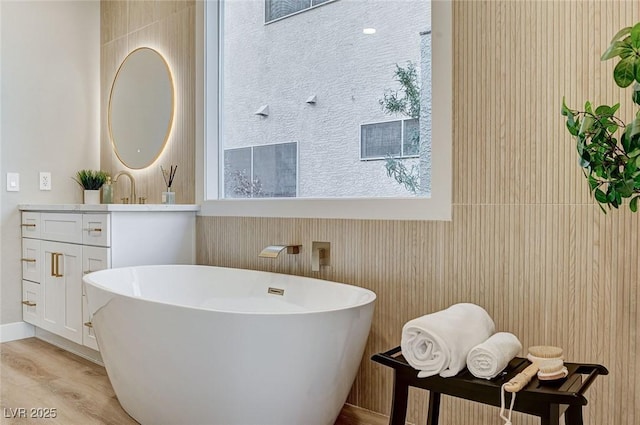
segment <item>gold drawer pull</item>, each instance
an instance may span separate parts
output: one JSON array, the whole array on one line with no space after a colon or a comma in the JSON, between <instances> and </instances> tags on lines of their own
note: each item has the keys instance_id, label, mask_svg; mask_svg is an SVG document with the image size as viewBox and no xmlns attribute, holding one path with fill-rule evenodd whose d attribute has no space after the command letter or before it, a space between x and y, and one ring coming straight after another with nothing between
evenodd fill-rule
<instances>
[{"instance_id":1,"label":"gold drawer pull","mask_svg":"<svg viewBox=\"0 0 640 425\"><path fill-rule=\"evenodd\" d=\"M35 307L36 305L37 304L33 302L26 300L28 301L22 301L22 305L23 304L29 307Z\"/></svg>"},{"instance_id":2,"label":"gold drawer pull","mask_svg":"<svg viewBox=\"0 0 640 425\"><path fill-rule=\"evenodd\" d=\"M84 325L85 326L89 328L93 328L92 322L85 322Z\"/></svg>"},{"instance_id":3,"label":"gold drawer pull","mask_svg":"<svg viewBox=\"0 0 640 425\"><path fill-rule=\"evenodd\" d=\"M35 228L36 226L36 224L30 223L22 223L21 226L24 227L31 227Z\"/></svg>"},{"instance_id":4,"label":"gold drawer pull","mask_svg":"<svg viewBox=\"0 0 640 425\"><path fill-rule=\"evenodd\" d=\"M102 228L89 228L85 229L85 230L90 233L93 232L102 232Z\"/></svg>"},{"instance_id":5,"label":"gold drawer pull","mask_svg":"<svg viewBox=\"0 0 640 425\"><path fill-rule=\"evenodd\" d=\"M36 261L36 259L32 258L22 258L21 261L24 262L35 263Z\"/></svg>"}]
</instances>

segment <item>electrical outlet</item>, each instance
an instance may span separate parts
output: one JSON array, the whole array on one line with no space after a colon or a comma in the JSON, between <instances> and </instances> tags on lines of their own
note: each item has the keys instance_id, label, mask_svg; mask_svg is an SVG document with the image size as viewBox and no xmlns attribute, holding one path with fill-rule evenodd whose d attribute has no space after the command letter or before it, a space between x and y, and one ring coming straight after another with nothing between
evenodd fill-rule
<instances>
[{"instance_id":1,"label":"electrical outlet","mask_svg":"<svg viewBox=\"0 0 640 425\"><path fill-rule=\"evenodd\" d=\"M40 172L39 175L39 186L41 191L50 191L51 189L51 173L49 172Z\"/></svg>"}]
</instances>

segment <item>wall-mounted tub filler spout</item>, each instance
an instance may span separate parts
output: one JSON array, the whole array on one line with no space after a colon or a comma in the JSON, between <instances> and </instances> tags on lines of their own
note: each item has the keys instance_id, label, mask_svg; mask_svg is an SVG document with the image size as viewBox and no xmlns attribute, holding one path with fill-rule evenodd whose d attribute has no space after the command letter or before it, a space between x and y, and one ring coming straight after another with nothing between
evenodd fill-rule
<instances>
[{"instance_id":1,"label":"wall-mounted tub filler spout","mask_svg":"<svg viewBox=\"0 0 640 425\"><path fill-rule=\"evenodd\" d=\"M259 257L270 258L276 258L285 248L286 250L287 254L299 254L301 245L272 245L265 248L260 252Z\"/></svg>"},{"instance_id":2,"label":"wall-mounted tub filler spout","mask_svg":"<svg viewBox=\"0 0 640 425\"><path fill-rule=\"evenodd\" d=\"M121 175L125 175L129 178L131 182L130 189L131 189L130 194L130 199L131 203L135 204L136 203L135 182L133 175L126 171L121 171L115 175L112 180L112 183L115 184Z\"/></svg>"}]
</instances>

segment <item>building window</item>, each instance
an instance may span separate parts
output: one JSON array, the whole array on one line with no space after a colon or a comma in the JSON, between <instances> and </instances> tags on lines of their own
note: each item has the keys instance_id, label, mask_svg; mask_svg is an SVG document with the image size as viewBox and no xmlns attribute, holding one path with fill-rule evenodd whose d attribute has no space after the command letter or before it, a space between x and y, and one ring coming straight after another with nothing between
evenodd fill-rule
<instances>
[{"instance_id":1,"label":"building window","mask_svg":"<svg viewBox=\"0 0 640 425\"><path fill-rule=\"evenodd\" d=\"M267 23L276 20L319 5L334 0L265 0L265 22Z\"/></svg>"},{"instance_id":2,"label":"building window","mask_svg":"<svg viewBox=\"0 0 640 425\"><path fill-rule=\"evenodd\" d=\"M291 217L449 220L451 216L452 112L452 7L450 2L432 2L428 0L407 0L402 2L329 0L333 7L316 7L313 13L298 13L300 19L285 19L279 25L264 25L266 3L261 1L225 1L196 3L196 14L203 10L205 35L201 43L205 66L201 73L196 67L196 81L204 95L202 114L196 114L203 121L202 182L197 189L204 200L201 211L202 215ZM269 195L281 199L255 199L259 166L254 160L257 146L273 145L283 140L296 140L295 193L291 179L281 183L266 183L266 177L260 177L261 191L270 184ZM361 123L383 123L400 120L400 155L385 161L362 160ZM409 63L417 72L413 81L419 85L420 108L396 112L380 108L387 94L400 93L403 84L396 77L399 66L409 71ZM408 192L386 168L389 163L404 173L404 165L413 180L419 182L420 192ZM245 189L230 185L230 173L243 180ZM419 147L410 141L417 127L419 134ZM252 197L231 202L224 198L241 197ZM272 168L272 182L280 178ZM246 150L249 139L255 146ZM434 16L431 32L431 8ZM431 33L435 46L431 49Z\"/></svg>"},{"instance_id":3,"label":"building window","mask_svg":"<svg viewBox=\"0 0 640 425\"><path fill-rule=\"evenodd\" d=\"M430 197L429 159L420 154L430 142L430 117L423 118L421 111L430 111L431 86L430 69L431 52L430 45L430 0L409 0L399 3L356 1L333 1L330 7L318 8L303 19L289 20L281 25L266 26L259 23L264 9L261 1L225 1L221 3L220 36L220 143L222 152L245 147L248 140L254 145L270 145L283 140L297 140L297 191L287 182L287 190L274 186L271 179L255 181L256 176L230 166L221 178L224 197L374 198L379 197ZM281 16L321 4L316 0L267 0L267 17ZM392 166L370 159L397 158ZM238 180L231 188L229 178ZM361 123L376 123L361 127ZM247 153L234 152L239 157ZM257 189L261 185L266 194Z\"/></svg>"},{"instance_id":4,"label":"building window","mask_svg":"<svg viewBox=\"0 0 640 425\"><path fill-rule=\"evenodd\" d=\"M367 124L361 125L361 136L360 140L361 148L361 160L377 160L389 158L409 158L418 157L420 136L419 131L419 121L415 119L400 120Z\"/></svg>"},{"instance_id":5,"label":"building window","mask_svg":"<svg viewBox=\"0 0 640 425\"><path fill-rule=\"evenodd\" d=\"M241 148L229 149L224 150L224 192L225 198L266 198L297 197L297 142L275 144L254 146Z\"/></svg>"}]
</instances>

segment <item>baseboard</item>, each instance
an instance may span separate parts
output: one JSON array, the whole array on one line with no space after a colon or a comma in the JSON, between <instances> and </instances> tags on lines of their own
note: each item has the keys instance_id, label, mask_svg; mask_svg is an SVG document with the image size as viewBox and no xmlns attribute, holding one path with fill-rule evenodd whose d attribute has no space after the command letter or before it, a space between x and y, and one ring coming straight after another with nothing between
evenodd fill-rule
<instances>
[{"instance_id":1,"label":"baseboard","mask_svg":"<svg viewBox=\"0 0 640 425\"><path fill-rule=\"evenodd\" d=\"M82 345L76 344L76 343L47 331L40 328L36 328L35 337L65 350L88 360L101 366L104 366L102 358L99 352Z\"/></svg>"},{"instance_id":2,"label":"baseboard","mask_svg":"<svg viewBox=\"0 0 640 425\"><path fill-rule=\"evenodd\" d=\"M360 407L349 404L345 404L337 420L336 425L389 425L389 417Z\"/></svg>"},{"instance_id":3,"label":"baseboard","mask_svg":"<svg viewBox=\"0 0 640 425\"><path fill-rule=\"evenodd\" d=\"M102 358L99 352L84 346L75 343L66 339L25 322L16 322L7 324L0 325L0 343L8 342L26 338L35 337L86 359L102 366L104 366Z\"/></svg>"},{"instance_id":4,"label":"baseboard","mask_svg":"<svg viewBox=\"0 0 640 425\"><path fill-rule=\"evenodd\" d=\"M35 336L35 327L32 325L25 322L16 322L0 325L0 343L7 342L15 340L23 339Z\"/></svg>"}]
</instances>

